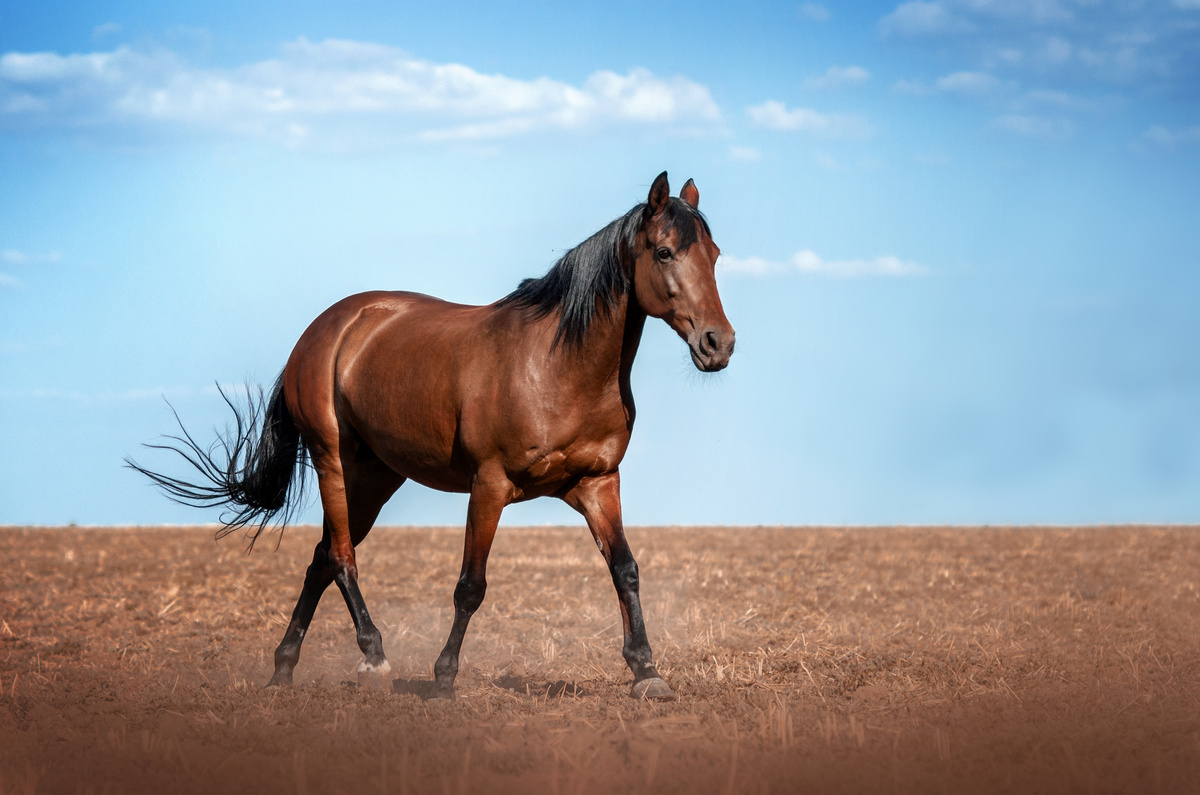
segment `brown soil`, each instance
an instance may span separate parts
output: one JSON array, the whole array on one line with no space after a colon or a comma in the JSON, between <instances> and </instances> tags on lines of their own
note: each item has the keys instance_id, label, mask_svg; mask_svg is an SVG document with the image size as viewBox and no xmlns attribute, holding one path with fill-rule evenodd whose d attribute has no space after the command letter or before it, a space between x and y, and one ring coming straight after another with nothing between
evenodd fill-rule
<instances>
[{"instance_id":1,"label":"brown soil","mask_svg":"<svg viewBox=\"0 0 1200 795\"><path fill-rule=\"evenodd\" d=\"M336 589L327 592L304 648L294 688L261 690L318 531L290 528L277 552L266 542L248 557L234 540L215 544L211 529L0 529L0 793L211 792L293 793L916 792L1200 792L1200 530L1193 528L687 528L632 529L629 534L641 565L643 601L659 668L679 696L672 703L640 703L628 698L630 676L620 656L620 624L612 585L585 529L501 529L493 552L488 595L467 636L456 702L348 686L359 657L348 615ZM363 592L383 634L395 676L419 690L448 631L462 530L380 528L360 550Z\"/></svg>"}]
</instances>

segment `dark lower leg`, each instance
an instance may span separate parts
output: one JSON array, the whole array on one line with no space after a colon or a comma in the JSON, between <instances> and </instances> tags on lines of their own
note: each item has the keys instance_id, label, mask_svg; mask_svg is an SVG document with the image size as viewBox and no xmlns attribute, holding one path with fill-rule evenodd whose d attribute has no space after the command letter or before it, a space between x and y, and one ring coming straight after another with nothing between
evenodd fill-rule
<instances>
[{"instance_id":1,"label":"dark lower leg","mask_svg":"<svg viewBox=\"0 0 1200 795\"><path fill-rule=\"evenodd\" d=\"M460 579L454 592L455 615L451 631L447 642L435 664L434 669L437 686L442 692L452 692L459 665L459 656L467 628L471 618L483 601L486 590L486 579L481 576L476 579L469 574L464 574Z\"/></svg>"},{"instance_id":2,"label":"dark lower leg","mask_svg":"<svg viewBox=\"0 0 1200 795\"><path fill-rule=\"evenodd\" d=\"M661 679L653 663L653 657L640 604L638 567L623 532L618 474L614 472L607 475L582 480L562 498L584 516L597 545L608 564L620 605L624 632L623 655L634 676L634 687L631 694L639 698L670 698L672 692Z\"/></svg>"},{"instance_id":3,"label":"dark lower leg","mask_svg":"<svg viewBox=\"0 0 1200 795\"><path fill-rule=\"evenodd\" d=\"M469 504L464 546L463 564L454 594L455 616L449 637L434 666L437 689L443 697L452 695L454 682L459 668L459 656L464 637L471 618L482 603L486 592L486 569L488 557L502 509L511 495L511 484L501 476L491 480L481 473L477 473Z\"/></svg>"},{"instance_id":4,"label":"dark lower leg","mask_svg":"<svg viewBox=\"0 0 1200 795\"><path fill-rule=\"evenodd\" d=\"M638 568L635 560L628 548L614 550L610 564L610 570L620 603L624 627L623 655L633 674L635 683L641 680L660 676L653 665L653 658L640 605Z\"/></svg>"},{"instance_id":5,"label":"dark lower leg","mask_svg":"<svg viewBox=\"0 0 1200 795\"><path fill-rule=\"evenodd\" d=\"M313 561L307 569L301 593L293 612L291 620L283 638L274 654L275 670L268 686L286 685L292 682L293 670L298 662L302 643L322 594L333 579L329 563L327 547L319 544L314 553Z\"/></svg>"},{"instance_id":6,"label":"dark lower leg","mask_svg":"<svg viewBox=\"0 0 1200 795\"><path fill-rule=\"evenodd\" d=\"M339 568L335 579L349 609L355 626L358 645L364 656L363 664L359 668L360 672L368 671L372 672L390 670L383 649L382 636L370 617L362 595L358 586L356 573L350 566L344 565Z\"/></svg>"}]
</instances>

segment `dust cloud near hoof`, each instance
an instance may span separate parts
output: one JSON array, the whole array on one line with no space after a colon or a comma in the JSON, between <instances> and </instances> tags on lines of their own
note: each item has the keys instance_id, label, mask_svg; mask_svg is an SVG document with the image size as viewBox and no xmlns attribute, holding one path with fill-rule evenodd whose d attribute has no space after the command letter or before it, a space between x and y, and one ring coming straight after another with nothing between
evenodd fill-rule
<instances>
[{"instance_id":1,"label":"dust cloud near hoof","mask_svg":"<svg viewBox=\"0 0 1200 795\"><path fill-rule=\"evenodd\" d=\"M414 679L410 680L398 678L392 681L391 688L393 693L401 695L414 695L423 700L439 699L454 700L455 694L453 687L442 687L435 681Z\"/></svg>"},{"instance_id":2,"label":"dust cloud near hoof","mask_svg":"<svg viewBox=\"0 0 1200 795\"><path fill-rule=\"evenodd\" d=\"M359 688L367 690L386 690L394 688L394 683L391 683L388 675L391 671L387 670L366 671L360 670L357 674L357 683Z\"/></svg>"},{"instance_id":3,"label":"dust cloud near hoof","mask_svg":"<svg viewBox=\"0 0 1200 795\"><path fill-rule=\"evenodd\" d=\"M522 676L514 674L507 674L493 679L493 684L499 688L529 695L559 698L566 696L584 696L584 691L577 683L560 680L552 682L541 682Z\"/></svg>"}]
</instances>

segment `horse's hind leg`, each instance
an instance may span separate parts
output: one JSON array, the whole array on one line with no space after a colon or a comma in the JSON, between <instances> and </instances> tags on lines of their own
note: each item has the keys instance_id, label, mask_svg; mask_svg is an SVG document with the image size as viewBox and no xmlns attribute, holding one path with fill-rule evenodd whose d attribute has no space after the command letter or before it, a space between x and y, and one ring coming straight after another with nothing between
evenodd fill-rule
<instances>
[{"instance_id":1,"label":"horse's hind leg","mask_svg":"<svg viewBox=\"0 0 1200 795\"><path fill-rule=\"evenodd\" d=\"M675 696L656 670L640 604L638 567L624 535L619 489L619 475L615 472L609 475L584 479L562 498L583 515L596 542L607 563L619 599L624 631L623 655L634 676L631 697L642 699L669 700Z\"/></svg>"},{"instance_id":2,"label":"horse's hind leg","mask_svg":"<svg viewBox=\"0 0 1200 795\"><path fill-rule=\"evenodd\" d=\"M275 671L267 687L281 686L292 683L294 668L298 662L302 643L322 594L333 580L333 568L329 557L330 543L330 528L326 520L322 539L315 548L312 562L307 569L302 589L286 632L274 655Z\"/></svg>"},{"instance_id":3,"label":"horse's hind leg","mask_svg":"<svg viewBox=\"0 0 1200 795\"><path fill-rule=\"evenodd\" d=\"M276 669L269 686L292 682L292 672L298 660L301 645L321 595L331 582L337 583L353 619L359 646L365 657L358 669L360 683L371 686L384 685L390 668L383 650L382 636L371 619L358 585L355 548L367 535L383 505L404 481L360 444L356 444L335 459L314 456L325 514L323 537L317 546L289 627L275 654Z\"/></svg>"}]
</instances>

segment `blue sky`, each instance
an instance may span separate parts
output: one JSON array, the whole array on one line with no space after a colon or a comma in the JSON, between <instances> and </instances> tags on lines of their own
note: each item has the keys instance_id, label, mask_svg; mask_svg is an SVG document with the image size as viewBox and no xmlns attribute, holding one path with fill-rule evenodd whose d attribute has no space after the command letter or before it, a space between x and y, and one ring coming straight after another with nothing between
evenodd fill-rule
<instances>
[{"instance_id":1,"label":"blue sky","mask_svg":"<svg viewBox=\"0 0 1200 795\"><path fill-rule=\"evenodd\" d=\"M306 324L340 296L367 289L411 289L473 304L493 301L638 201L665 168L676 190L691 176L724 255L717 274L739 346L729 370L710 378L692 371L684 344L660 322L650 325L633 375L640 417L622 472L629 524L1200 522L1200 1L1105 3L1080 0L939 0L901 3L355 4L0 2L0 465L0 524L212 522L217 516L172 505L120 464L127 453L153 465L168 462L138 448L173 428L165 395L198 434L226 421L213 383L271 382ZM406 485L383 513L385 523L461 523L466 500ZM506 511L507 523L577 522L567 508L545 500Z\"/></svg>"}]
</instances>

